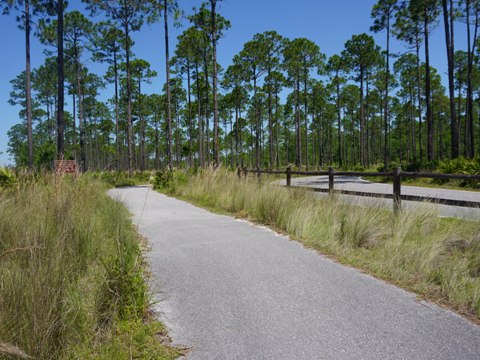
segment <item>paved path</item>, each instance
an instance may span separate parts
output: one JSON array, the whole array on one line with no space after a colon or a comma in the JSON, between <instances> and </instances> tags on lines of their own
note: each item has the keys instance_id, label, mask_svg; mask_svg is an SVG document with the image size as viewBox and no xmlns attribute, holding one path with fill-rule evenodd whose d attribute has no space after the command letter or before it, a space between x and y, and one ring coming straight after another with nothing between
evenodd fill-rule
<instances>
[{"instance_id":1,"label":"paved path","mask_svg":"<svg viewBox=\"0 0 480 360\"><path fill-rule=\"evenodd\" d=\"M225 216L216 215L181 201L160 194L143 187L111 190L110 195L125 202L134 215L133 220L143 234L148 237L151 247L148 257L151 266L153 290L158 291L159 307L174 343L190 347L189 359L213 360L298 359L462 359L480 359L480 328L451 312L415 299L414 295L335 262L285 237L263 228Z\"/></svg>"},{"instance_id":2,"label":"paved path","mask_svg":"<svg viewBox=\"0 0 480 360\"><path fill-rule=\"evenodd\" d=\"M402 185L401 190L403 195L407 195L420 196L435 199L461 200L463 201L480 202L480 192L434 188L430 188ZM334 187L337 189L377 194L393 194L393 184L370 182L359 177L343 176L334 177L335 181ZM480 220L480 208L473 208L445 205L431 204L430 206L436 208L441 216L450 217L454 217L472 220ZM308 177L292 178L291 182L292 186L300 186L304 187L328 189L328 176L312 176ZM349 202L362 203L370 205L378 205L391 208L394 200L388 199L356 196L352 195L341 195L340 198ZM416 207L417 202L403 200L401 204L407 208ZM280 180L279 184L285 185L285 180Z\"/></svg>"}]
</instances>

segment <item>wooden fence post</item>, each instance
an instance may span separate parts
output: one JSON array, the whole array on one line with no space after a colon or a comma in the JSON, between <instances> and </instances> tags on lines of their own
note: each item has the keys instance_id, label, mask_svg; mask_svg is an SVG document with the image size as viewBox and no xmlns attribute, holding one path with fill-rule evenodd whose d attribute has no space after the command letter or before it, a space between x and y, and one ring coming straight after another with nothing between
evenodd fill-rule
<instances>
[{"instance_id":1,"label":"wooden fence post","mask_svg":"<svg viewBox=\"0 0 480 360\"><path fill-rule=\"evenodd\" d=\"M286 169L286 186L289 187L291 186L291 167L289 164Z\"/></svg>"},{"instance_id":2,"label":"wooden fence post","mask_svg":"<svg viewBox=\"0 0 480 360\"><path fill-rule=\"evenodd\" d=\"M401 209L401 169L400 167L396 167L393 172L393 202L394 200L393 207L394 213L397 214Z\"/></svg>"},{"instance_id":3,"label":"wooden fence post","mask_svg":"<svg viewBox=\"0 0 480 360\"><path fill-rule=\"evenodd\" d=\"M243 173L245 180L247 178L248 172L248 171L246 167L243 167Z\"/></svg>"},{"instance_id":4,"label":"wooden fence post","mask_svg":"<svg viewBox=\"0 0 480 360\"><path fill-rule=\"evenodd\" d=\"M329 195L333 195L334 193L334 171L333 167L329 167L328 170L329 188Z\"/></svg>"},{"instance_id":5,"label":"wooden fence post","mask_svg":"<svg viewBox=\"0 0 480 360\"><path fill-rule=\"evenodd\" d=\"M237 175L238 179L241 179L242 171L241 172L241 167L238 167L237 170Z\"/></svg>"}]
</instances>

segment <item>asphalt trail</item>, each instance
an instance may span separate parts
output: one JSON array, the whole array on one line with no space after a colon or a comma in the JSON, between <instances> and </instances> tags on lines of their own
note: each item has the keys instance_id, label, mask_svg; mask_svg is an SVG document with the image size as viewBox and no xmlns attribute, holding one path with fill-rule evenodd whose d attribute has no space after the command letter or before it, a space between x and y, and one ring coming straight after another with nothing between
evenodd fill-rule
<instances>
[{"instance_id":1,"label":"asphalt trail","mask_svg":"<svg viewBox=\"0 0 480 360\"><path fill-rule=\"evenodd\" d=\"M452 312L416 299L414 295L348 267L339 264L296 242L265 229L230 217L217 215L153 191L145 186L111 190L110 195L124 202L133 214L133 220L142 234L148 237L151 247L148 257L152 274L152 288L158 298L162 321L166 323L174 343L191 348L188 359L214 360L289 359L480 359L480 327L471 323Z\"/></svg>"}]
</instances>

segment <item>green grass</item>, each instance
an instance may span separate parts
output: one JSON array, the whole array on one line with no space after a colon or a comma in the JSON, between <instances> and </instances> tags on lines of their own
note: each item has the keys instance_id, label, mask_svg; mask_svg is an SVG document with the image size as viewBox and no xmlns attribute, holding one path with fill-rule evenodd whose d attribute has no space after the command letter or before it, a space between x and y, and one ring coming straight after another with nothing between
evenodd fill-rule
<instances>
[{"instance_id":1,"label":"green grass","mask_svg":"<svg viewBox=\"0 0 480 360\"><path fill-rule=\"evenodd\" d=\"M414 209L402 212L396 217L386 209L341 203L335 198L315 198L311 192L300 189L287 189L273 185L269 182L258 183L256 178L238 180L235 173L219 170L200 172L185 179L185 175L177 176L183 180L162 188L176 196L215 211L227 212L238 217L245 217L284 232L307 245L335 258L343 263L355 266L381 278L415 292L424 297L452 308L476 321L480 320L480 222L474 222L439 218L435 211L420 204Z\"/></svg>"},{"instance_id":2,"label":"green grass","mask_svg":"<svg viewBox=\"0 0 480 360\"><path fill-rule=\"evenodd\" d=\"M61 179L45 176L21 178L0 189L0 351L15 347L37 359L173 359L180 355L177 351L161 344L158 340L158 334L164 334L164 328L149 316L148 305L150 301L145 278L145 269L140 246L140 239L131 223L130 216L125 207L107 196L105 183L88 176L83 176L74 181L67 176Z\"/></svg>"}]
</instances>

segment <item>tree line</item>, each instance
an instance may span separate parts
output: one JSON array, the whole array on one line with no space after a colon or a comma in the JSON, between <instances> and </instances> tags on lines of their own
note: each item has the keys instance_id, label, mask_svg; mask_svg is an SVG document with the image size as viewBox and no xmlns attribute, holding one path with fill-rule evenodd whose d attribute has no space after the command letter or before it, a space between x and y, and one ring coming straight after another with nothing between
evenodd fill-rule
<instances>
[{"instance_id":1,"label":"tree line","mask_svg":"<svg viewBox=\"0 0 480 360\"><path fill-rule=\"evenodd\" d=\"M147 1L113 1L85 0L86 12L69 11L64 1L2 0L4 13L16 13L19 26L25 33L26 70L12 80L11 105L21 105L20 122L9 130L9 152L18 166L36 167L51 164L54 159L77 159L83 170L104 169L144 170L188 166L247 166L277 168L293 163L299 167L311 168L334 164L343 167L366 167L380 163L386 168L393 163L413 167L432 166L443 158L475 157L480 152L478 32L480 0L378 0L371 10L372 24L370 31L385 33L385 42L379 45L369 33L356 34L346 41L341 53L327 57L316 43L306 38L289 39L273 30L255 34L225 68L217 60L217 48L232 24L219 13L219 0L210 0L186 13L175 0ZM146 94L141 88L157 75L147 60L136 57L133 52L135 46L132 37L145 23L162 22L165 45L165 85L158 93ZM442 85L441 76L430 64L429 44L432 32L444 30L449 91ZM30 70L30 37L33 32L46 47L44 63L36 69ZM170 53L169 30L172 22L182 23L184 30L178 37L176 47ZM91 73L86 64L86 57L109 66L105 74ZM391 40L403 43L405 51L399 54L391 52ZM106 84L114 84L109 101L100 101L100 95L106 92ZM467 49L455 49L455 42L460 36L466 38ZM65 96L70 98L71 109L65 109ZM92 22L93 16L102 14L102 21Z\"/></svg>"}]
</instances>

